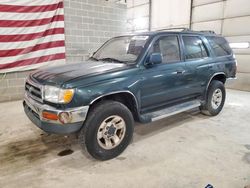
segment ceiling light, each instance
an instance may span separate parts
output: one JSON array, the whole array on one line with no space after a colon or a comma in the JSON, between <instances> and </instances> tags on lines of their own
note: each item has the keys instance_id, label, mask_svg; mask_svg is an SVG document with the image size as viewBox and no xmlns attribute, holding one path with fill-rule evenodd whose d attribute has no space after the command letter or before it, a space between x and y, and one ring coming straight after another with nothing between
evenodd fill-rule
<instances>
[{"instance_id":1,"label":"ceiling light","mask_svg":"<svg viewBox=\"0 0 250 188\"><path fill-rule=\"evenodd\" d=\"M235 43L231 43L229 44L231 48L236 49L246 49L250 47L250 46L249 42L237 42Z\"/></svg>"}]
</instances>

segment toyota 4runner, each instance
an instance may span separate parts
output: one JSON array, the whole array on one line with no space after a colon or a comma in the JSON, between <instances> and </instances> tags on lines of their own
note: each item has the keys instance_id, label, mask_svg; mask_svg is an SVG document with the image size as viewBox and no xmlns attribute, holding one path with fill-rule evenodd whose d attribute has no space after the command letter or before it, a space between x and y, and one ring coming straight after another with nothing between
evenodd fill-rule
<instances>
[{"instance_id":1,"label":"toyota 4runner","mask_svg":"<svg viewBox=\"0 0 250 188\"><path fill-rule=\"evenodd\" d=\"M185 29L181 31L164 30L116 37L109 40L95 52L89 60L83 63L69 64L35 71L28 76L25 86L25 95L23 103L25 113L33 123L46 132L60 134L78 133L80 145L84 148L96 159L105 160L118 156L128 145L132 139L135 121L147 123L195 108L199 108L204 115L214 116L219 114L223 107L226 94L224 85L227 79L236 77L236 61L227 41L222 37L210 31L193 31Z\"/></svg>"}]
</instances>

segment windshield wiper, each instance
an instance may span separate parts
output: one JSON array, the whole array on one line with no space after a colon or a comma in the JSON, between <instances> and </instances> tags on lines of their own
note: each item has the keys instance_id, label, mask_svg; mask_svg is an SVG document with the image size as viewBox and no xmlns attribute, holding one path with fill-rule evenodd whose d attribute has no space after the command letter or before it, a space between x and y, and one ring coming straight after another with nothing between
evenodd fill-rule
<instances>
[{"instance_id":1,"label":"windshield wiper","mask_svg":"<svg viewBox=\"0 0 250 188\"><path fill-rule=\"evenodd\" d=\"M127 62L123 61L113 58L108 58L110 57L106 58L102 58L98 60L103 61L116 62L121 63L125 63Z\"/></svg>"}]
</instances>

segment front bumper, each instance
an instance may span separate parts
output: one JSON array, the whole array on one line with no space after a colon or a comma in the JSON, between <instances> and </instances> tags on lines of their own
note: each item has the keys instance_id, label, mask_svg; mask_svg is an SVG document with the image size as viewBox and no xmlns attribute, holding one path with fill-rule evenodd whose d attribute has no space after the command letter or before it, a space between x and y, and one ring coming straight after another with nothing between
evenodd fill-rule
<instances>
[{"instance_id":1,"label":"front bumper","mask_svg":"<svg viewBox=\"0 0 250 188\"><path fill-rule=\"evenodd\" d=\"M61 134L67 134L79 131L82 127L83 123L86 118L89 107L90 106L85 106L81 107L73 108L62 110L57 109L48 105L37 102L29 97L27 93L25 93L23 104L24 108L24 110L29 119L38 127L46 132L50 133ZM72 118L70 123L63 124L58 120L49 120L42 117L42 114L44 111L49 112L51 112L58 115L62 112L66 112L70 114Z\"/></svg>"}]
</instances>

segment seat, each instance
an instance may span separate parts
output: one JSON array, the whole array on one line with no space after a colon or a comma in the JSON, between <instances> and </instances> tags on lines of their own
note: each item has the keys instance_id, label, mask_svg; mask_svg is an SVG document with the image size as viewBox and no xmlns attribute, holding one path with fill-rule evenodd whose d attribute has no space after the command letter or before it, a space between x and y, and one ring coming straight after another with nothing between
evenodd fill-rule
<instances>
[{"instance_id":1,"label":"seat","mask_svg":"<svg viewBox=\"0 0 250 188\"><path fill-rule=\"evenodd\" d=\"M170 62L180 60L179 55L179 51L177 46L175 45L177 44L173 44L171 40L171 43L170 41L166 41L160 40L159 42L160 50L162 54L163 60L163 62Z\"/></svg>"}]
</instances>

